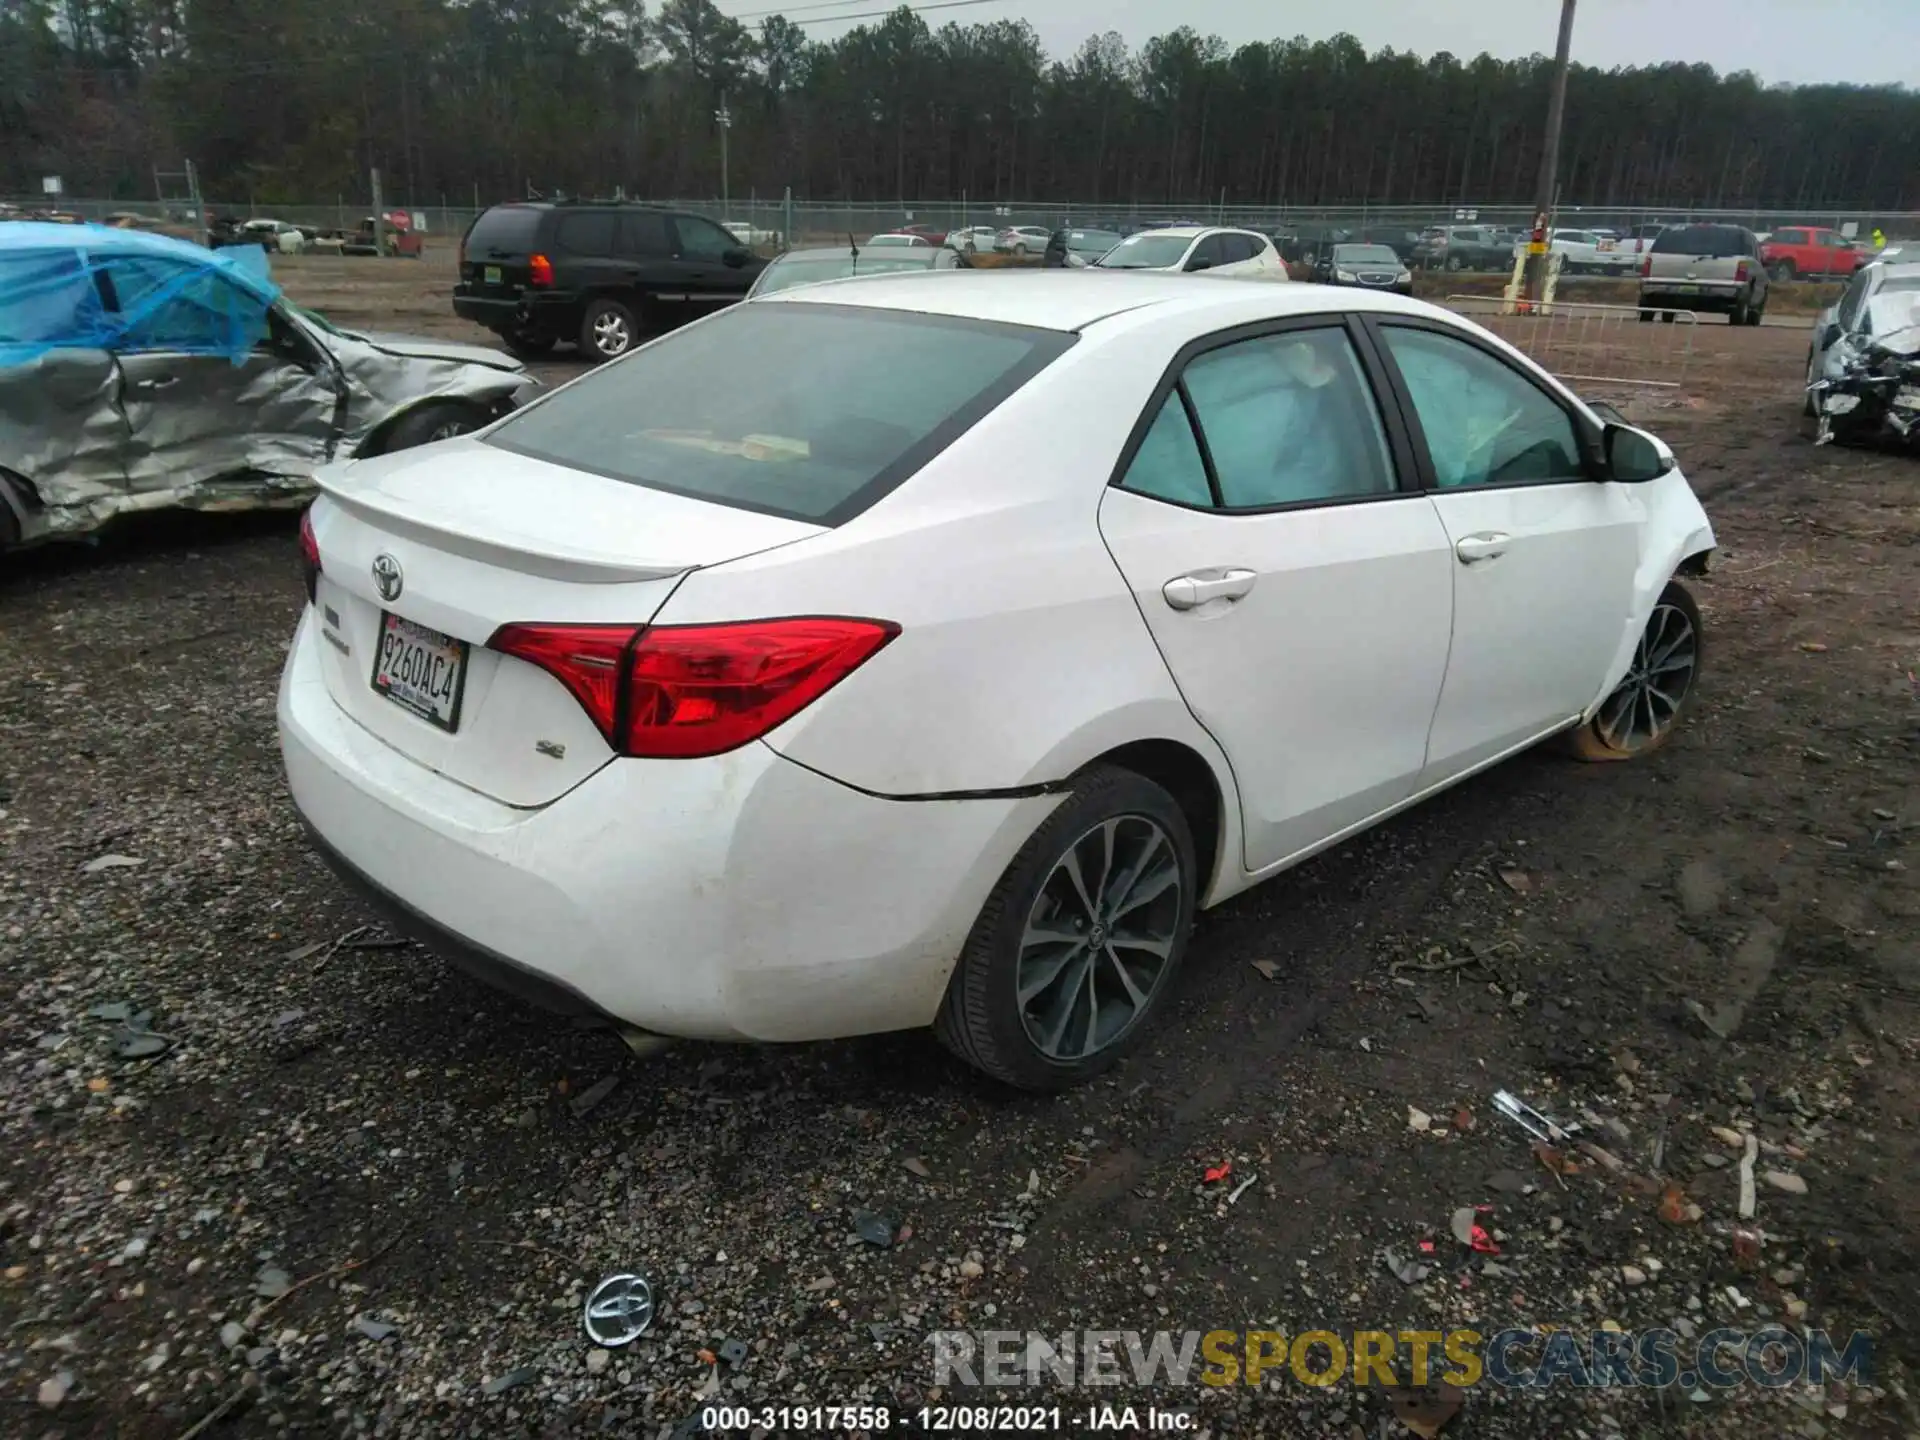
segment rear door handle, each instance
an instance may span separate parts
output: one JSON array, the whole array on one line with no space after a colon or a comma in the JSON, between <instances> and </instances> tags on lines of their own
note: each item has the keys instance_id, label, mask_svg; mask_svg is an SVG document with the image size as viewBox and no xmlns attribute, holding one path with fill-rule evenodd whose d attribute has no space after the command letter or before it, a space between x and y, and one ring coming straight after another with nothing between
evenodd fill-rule
<instances>
[{"instance_id":1,"label":"rear door handle","mask_svg":"<svg viewBox=\"0 0 1920 1440\"><path fill-rule=\"evenodd\" d=\"M1208 569L1195 571L1169 580L1163 587L1163 596L1170 606L1178 610L1193 610L1217 598L1235 602L1250 592L1257 578L1256 573L1245 569Z\"/></svg>"},{"instance_id":2,"label":"rear door handle","mask_svg":"<svg viewBox=\"0 0 1920 1440\"><path fill-rule=\"evenodd\" d=\"M1462 564L1471 565L1494 559L1504 554L1511 539L1505 532L1481 532L1461 538L1455 546L1457 556Z\"/></svg>"}]
</instances>

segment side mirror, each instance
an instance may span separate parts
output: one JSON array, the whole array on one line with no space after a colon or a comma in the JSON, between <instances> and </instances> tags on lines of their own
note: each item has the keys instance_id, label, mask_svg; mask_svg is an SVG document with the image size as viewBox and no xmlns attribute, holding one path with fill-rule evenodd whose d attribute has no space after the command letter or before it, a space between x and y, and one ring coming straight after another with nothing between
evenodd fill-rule
<instances>
[{"instance_id":1,"label":"side mirror","mask_svg":"<svg viewBox=\"0 0 1920 1440\"><path fill-rule=\"evenodd\" d=\"M1675 458L1665 444L1646 432L1629 426L1609 423L1604 431L1603 447L1610 478L1621 483L1646 483L1657 479L1675 469Z\"/></svg>"},{"instance_id":2,"label":"side mirror","mask_svg":"<svg viewBox=\"0 0 1920 1440\"><path fill-rule=\"evenodd\" d=\"M1818 338L1819 347L1823 350L1833 347L1842 337L1842 328L1837 321L1830 321L1821 328Z\"/></svg>"},{"instance_id":3,"label":"side mirror","mask_svg":"<svg viewBox=\"0 0 1920 1440\"><path fill-rule=\"evenodd\" d=\"M1183 268L1187 272L1202 271L1211 268L1212 261L1204 257L1196 256L1188 260Z\"/></svg>"},{"instance_id":4,"label":"side mirror","mask_svg":"<svg viewBox=\"0 0 1920 1440\"><path fill-rule=\"evenodd\" d=\"M736 246L723 252L722 260L725 265L734 268L739 268L747 263L752 253L745 248Z\"/></svg>"}]
</instances>

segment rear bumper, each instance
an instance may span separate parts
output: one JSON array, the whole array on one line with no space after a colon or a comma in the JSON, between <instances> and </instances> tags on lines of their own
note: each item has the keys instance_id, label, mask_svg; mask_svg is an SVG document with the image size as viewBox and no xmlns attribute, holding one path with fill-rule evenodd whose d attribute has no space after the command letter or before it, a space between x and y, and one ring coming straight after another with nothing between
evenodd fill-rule
<instances>
[{"instance_id":1,"label":"rear bumper","mask_svg":"<svg viewBox=\"0 0 1920 1440\"><path fill-rule=\"evenodd\" d=\"M1711 312L1732 311L1745 287L1730 281L1722 285L1710 282L1690 282L1699 287L1687 292L1656 283L1642 283L1639 293L1639 307L1649 309L1706 311Z\"/></svg>"},{"instance_id":2,"label":"rear bumper","mask_svg":"<svg viewBox=\"0 0 1920 1440\"><path fill-rule=\"evenodd\" d=\"M481 977L551 1009L602 1014L664 1034L706 1039L809 1040L921 1026L932 1022L959 951L994 882L1058 797L927 802L886 801L840 785L757 744L702 761L613 760L555 802L533 810L509 808L426 769L368 732L338 707L325 685L310 611L297 633L280 686L277 720L292 800L331 864L400 928Z\"/></svg>"},{"instance_id":3,"label":"rear bumper","mask_svg":"<svg viewBox=\"0 0 1920 1440\"><path fill-rule=\"evenodd\" d=\"M542 292L511 299L464 294L457 288L452 300L455 315L502 334L518 330L533 329L568 339L579 326L582 304L576 295Z\"/></svg>"}]
</instances>

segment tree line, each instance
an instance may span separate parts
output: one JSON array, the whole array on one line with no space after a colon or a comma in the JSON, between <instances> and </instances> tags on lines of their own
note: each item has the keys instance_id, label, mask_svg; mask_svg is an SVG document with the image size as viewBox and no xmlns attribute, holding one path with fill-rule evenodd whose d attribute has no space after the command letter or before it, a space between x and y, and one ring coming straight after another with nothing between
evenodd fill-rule
<instances>
[{"instance_id":1,"label":"tree line","mask_svg":"<svg viewBox=\"0 0 1920 1440\"><path fill-rule=\"evenodd\" d=\"M43 174L61 174L69 193L136 201L154 194L153 172L193 158L208 196L271 205L364 194L368 168L380 167L390 199L415 204L483 202L541 191L659 197L718 194L721 184L720 108L726 108L730 192L824 200L1072 200L1077 204L1531 204L1552 62L1367 50L1349 34L1233 45L1183 27L1133 48L1116 32L1089 37L1070 57L1049 57L1026 21L930 24L909 6L821 42L783 14L734 19L702 0L464 0L0 0L0 191L35 192ZM1754 75L1673 62L1644 68L1572 69L1561 163L1562 196L1582 205L1893 211L1920 208L1920 93L1905 87L1763 85Z\"/></svg>"}]
</instances>

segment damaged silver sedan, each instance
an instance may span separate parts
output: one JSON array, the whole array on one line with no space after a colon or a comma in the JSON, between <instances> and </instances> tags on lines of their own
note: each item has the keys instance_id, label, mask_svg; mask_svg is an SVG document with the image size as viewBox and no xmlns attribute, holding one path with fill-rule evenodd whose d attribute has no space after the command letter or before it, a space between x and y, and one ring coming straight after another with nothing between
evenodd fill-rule
<instances>
[{"instance_id":1,"label":"damaged silver sedan","mask_svg":"<svg viewBox=\"0 0 1920 1440\"><path fill-rule=\"evenodd\" d=\"M1920 260L1904 263L1886 260L1864 266L1856 273L1837 305L1819 315L1808 356L1806 413L1819 419L1816 443L1891 441L1920 449Z\"/></svg>"},{"instance_id":2,"label":"damaged silver sedan","mask_svg":"<svg viewBox=\"0 0 1920 1440\"><path fill-rule=\"evenodd\" d=\"M497 351L455 343L344 331L288 303L267 276L265 254L254 246L214 251L163 236L94 226L11 223L0 225L0 547L90 534L118 515L157 508L244 509L299 506L312 495L312 470L330 461L388 452L479 429L526 400L538 387L519 362Z\"/></svg>"}]
</instances>

